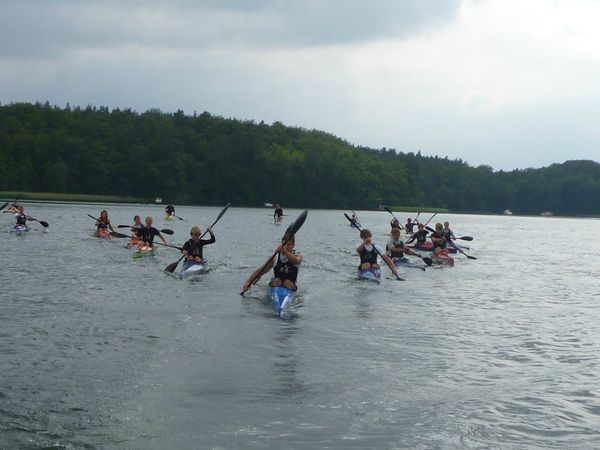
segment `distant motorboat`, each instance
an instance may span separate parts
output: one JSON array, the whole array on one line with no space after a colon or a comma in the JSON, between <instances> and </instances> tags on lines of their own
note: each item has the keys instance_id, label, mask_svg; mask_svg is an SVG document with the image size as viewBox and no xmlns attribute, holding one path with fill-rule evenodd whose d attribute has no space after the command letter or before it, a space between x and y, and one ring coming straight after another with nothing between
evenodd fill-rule
<instances>
[{"instance_id":1,"label":"distant motorboat","mask_svg":"<svg viewBox=\"0 0 600 450\"><path fill-rule=\"evenodd\" d=\"M155 202L155 203L159 204L162 203L162 198L160 197L156 197Z\"/></svg>"},{"instance_id":2,"label":"distant motorboat","mask_svg":"<svg viewBox=\"0 0 600 450\"><path fill-rule=\"evenodd\" d=\"M264 203L264 206L267 207L273 207L273 204L269 203Z\"/></svg>"},{"instance_id":3,"label":"distant motorboat","mask_svg":"<svg viewBox=\"0 0 600 450\"><path fill-rule=\"evenodd\" d=\"M553 212L547 211L545 211L540 214L542 216L553 216Z\"/></svg>"},{"instance_id":4,"label":"distant motorboat","mask_svg":"<svg viewBox=\"0 0 600 450\"><path fill-rule=\"evenodd\" d=\"M504 212L504 215L511 215L513 214L511 210L510 209L506 209Z\"/></svg>"}]
</instances>

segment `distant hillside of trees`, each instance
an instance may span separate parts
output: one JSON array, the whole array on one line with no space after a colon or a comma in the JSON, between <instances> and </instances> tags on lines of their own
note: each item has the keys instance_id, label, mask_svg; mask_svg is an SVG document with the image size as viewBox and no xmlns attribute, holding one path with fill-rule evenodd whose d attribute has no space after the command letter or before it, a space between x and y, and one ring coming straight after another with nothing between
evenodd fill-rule
<instances>
[{"instance_id":1,"label":"distant hillside of trees","mask_svg":"<svg viewBox=\"0 0 600 450\"><path fill-rule=\"evenodd\" d=\"M546 210L565 215L600 215L600 165L592 161L570 161L545 168L495 172L488 166L472 167L463 161L384 149L358 147L325 132L285 126L277 121L271 125L218 117L207 113L190 116L182 112L168 113L152 110L143 113L103 107L58 107L47 104L18 103L0 106L0 190L8 190L113 195L147 198L162 197L164 201L180 204L221 205L231 201L234 205L257 206L267 202L279 202L286 206L353 209L374 208L381 204L439 207L458 212L500 212L510 208L514 213L537 214Z\"/></svg>"}]
</instances>

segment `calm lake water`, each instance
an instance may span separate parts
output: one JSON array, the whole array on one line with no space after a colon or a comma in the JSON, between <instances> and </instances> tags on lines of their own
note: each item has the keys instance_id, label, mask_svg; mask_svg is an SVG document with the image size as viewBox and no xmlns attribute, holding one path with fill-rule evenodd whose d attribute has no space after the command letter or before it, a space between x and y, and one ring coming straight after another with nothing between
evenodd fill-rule
<instances>
[{"instance_id":1,"label":"calm lake water","mask_svg":"<svg viewBox=\"0 0 600 450\"><path fill-rule=\"evenodd\" d=\"M265 300L267 276L244 299L238 295L244 279L273 252L285 228L271 224L270 210L231 208L215 227L217 242L204 250L215 269L198 281L180 281L162 270L179 257L176 250L160 248L158 256L135 261L120 239L106 241L92 237L93 223L85 214L96 214L106 206L30 204L26 209L33 217L50 222L49 232L34 231L20 238L6 233L13 216L0 213L0 286L0 448L226 449L305 448L314 449L597 448L600 441L600 240L593 238L600 222L590 219L445 215L457 235L474 235L469 252L477 261L458 256L455 268L401 269L405 282L393 281L387 268L380 287L355 280L357 232L348 226L341 211L311 211L297 238L296 248L306 256L298 280L304 304L291 322L275 319ZM177 208L184 221L165 222L160 207L144 205L107 206L113 224L129 224L134 214L154 215L158 227L176 230L170 241L182 244L195 223L203 229L214 220L221 208ZM361 221L383 245L391 216L385 212L358 212ZM288 224L301 211L286 210Z\"/></svg>"}]
</instances>

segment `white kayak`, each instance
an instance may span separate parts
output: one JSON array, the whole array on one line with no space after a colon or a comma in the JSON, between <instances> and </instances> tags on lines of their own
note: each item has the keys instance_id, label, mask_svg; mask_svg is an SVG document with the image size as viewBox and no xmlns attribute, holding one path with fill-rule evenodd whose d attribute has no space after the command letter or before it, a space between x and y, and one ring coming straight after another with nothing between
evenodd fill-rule
<instances>
[{"instance_id":1,"label":"white kayak","mask_svg":"<svg viewBox=\"0 0 600 450\"><path fill-rule=\"evenodd\" d=\"M30 229L28 226L24 225L15 225L8 230L10 234L20 235L22 234L30 231Z\"/></svg>"},{"instance_id":2,"label":"white kayak","mask_svg":"<svg viewBox=\"0 0 600 450\"><path fill-rule=\"evenodd\" d=\"M180 279L186 279L195 277L204 274L208 273L210 269L209 268L207 263L200 263L196 261L185 261L182 267L182 269L179 275Z\"/></svg>"}]
</instances>

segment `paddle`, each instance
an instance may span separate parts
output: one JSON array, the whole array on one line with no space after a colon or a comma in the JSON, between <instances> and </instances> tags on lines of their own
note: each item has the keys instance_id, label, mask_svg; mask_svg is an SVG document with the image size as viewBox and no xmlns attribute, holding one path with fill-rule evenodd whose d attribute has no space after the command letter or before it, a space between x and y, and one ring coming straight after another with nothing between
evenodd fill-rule
<instances>
[{"instance_id":1,"label":"paddle","mask_svg":"<svg viewBox=\"0 0 600 450\"><path fill-rule=\"evenodd\" d=\"M308 214L308 210L306 208L286 230L283 236L287 236L290 238L294 236L304 223ZM248 284L250 286L254 284L259 280L263 273L263 272L276 255L277 255L278 251L275 251L275 253L269 257L265 263L261 266L259 270L255 272L256 274L250 281ZM283 246L287 243L289 239L287 240L283 241L281 245ZM245 289L239 294L243 296L246 291Z\"/></svg>"},{"instance_id":2,"label":"paddle","mask_svg":"<svg viewBox=\"0 0 600 450\"><path fill-rule=\"evenodd\" d=\"M10 202L5 202L4 204L0 206L0 211L7 207L9 203Z\"/></svg>"},{"instance_id":3,"label":"paddle","mask_svg":"<svg viewBox=\"0 0 600 450\"><path fill-rule=\"evenodd\" d=\"M452 241L453 240L448 240L449 244L453 247L459 252L465 256L469 259L471 259L476 260L477 258L473 256L468 255L461 249L455 245Z\"/></svg>"},{"instance_id":4,"label":"paddle","mask_svg":"<svg viewBox=\"0 0 600 450\"><path fill-rule=\"evenodd\" d=\"M460 237L456 237L453 239L458 240L472 241L473 239L473 237L469 236L462 236ZM430 227L426 226L425 228L430 231L433 232L435 232L435 230Z\"/></svg>"},{"instance_id":5,"label":"paddle","mask_svg":"<svg viewBox=\"0 0 600 450\"><path fill-rule=\"evenodd\" d=\"M398 223L400 227L400 229L404 229L404 228L400 223L400 222L396 217L392 211L389 207L385 206L384 209L389 212L392 216Z\"/></svg>"},{"instance_id":6,"label":"paddle","mask_svg":"<svg viewBox=\"0 0 600 450\"><path fill-rule=\"evenodd\" d=\"M41 221L34 218L28 215L26 216L28 220L31 220L39 223L45 228L49 227L49 226L48 222L44 221Z\"/></svg>"},{"instance_id":7,"label":"paddle","mask_svg":"<svg viewBox=\"0 0 600 450\"><path fill-rule=\"evenodd\" d=\"M164 271L169 273L173 273L177 267L179 263L185 256L186 255L182 255L177 261L168 265L164 270ZM231 203L228 203L222 210L217 217L210 227L208 227L212 229L220 219L225 213L229 207L230 207ZM208 232L208 228L201 236L199 240L201 240L204 235ZM195 245L190 247L190 251L195 246Z\"/></svg>"},{"instance_id":8,"label":"paddle","mask_svg":"<svg viewBox=\"0 0 600 450\"><path fill-rule=\"evenodd\" d=\"M413 222L419 223L417 221L418 218L421 213L420 210L417 215L413 220Z\"/></svg>"},{"instance_id":9,"label":"paddle","mask_svg":"<svg viewBox=\"0 0 600 450\"><path fill-rule=\"evenodd\" d=\"M406 280L400 277L397 273L396 269L394 265L389 263L378 250L375 244L372 244L374 249L377 253L386 263L398 281L406 281ZM352 225L354 227L360 231L362 231L360 226L359 226L353 222L351 218L345 213L343 214Z\"/></svg>"},{"instance_id":10,"label":"paddle","mask_svg":"<svg viewBox=\"0 0 600 450\"><path fill-rule=\"evenodd\" d=\"M185 219L174 214L171 214L171 216L178 218L180 220L185 220Z\"/></svg>"},{"instance_id":11,"label":"paddle","mask_svg":"<svg viewBox=\"0 0 600 450\"><path fill-rule=\"evenodd\" d=\"M171 235L175 234L174 233L174 231L169 229L160 229L159 231L164 234ZM130 225L117 225L117 228L129 228L133 230L134 230L137 228Z\"/></svg>"}]
</instances>

